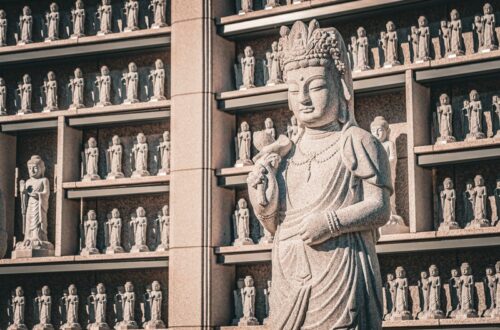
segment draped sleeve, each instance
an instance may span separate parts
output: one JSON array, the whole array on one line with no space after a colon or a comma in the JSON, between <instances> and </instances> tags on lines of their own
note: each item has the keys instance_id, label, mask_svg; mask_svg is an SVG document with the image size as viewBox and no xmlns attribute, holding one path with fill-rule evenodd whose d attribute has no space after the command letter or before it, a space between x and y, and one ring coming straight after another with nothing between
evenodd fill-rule
<instances>
[{"instance_id":1,"label":"draped sleeve","mask_svg":"<svg viewBox=\"0 0 500 330\"><path fill-rule=\"evenodd\" d=\"M393 189L391 179L391 174L388 156L381 143L372 135L368 132L356 126L351 126L344 131L342 139L342 160L349 171L353 174L353 178L358 178L352 184L356 184L360 179L376 186L388 189L392 195Z\"/></svg>"}]
</instances>

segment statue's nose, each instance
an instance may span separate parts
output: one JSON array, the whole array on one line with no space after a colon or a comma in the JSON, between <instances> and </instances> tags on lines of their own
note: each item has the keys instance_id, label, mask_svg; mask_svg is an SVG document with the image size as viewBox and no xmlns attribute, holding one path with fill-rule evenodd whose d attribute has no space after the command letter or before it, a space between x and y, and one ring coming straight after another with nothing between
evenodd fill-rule
<instances>
[{"instance_id":1,"label":"statue's nose","mask_svg":"<svg viewBox=\"0 0 500 330\"><path fill-rule=\"evenodd\" d=\"M311 101L309 93L305 90L301 90L303 91L299 92L299 100L298 100L301 104L305 105L310 104Z\"/></svg>"}]
</instances>

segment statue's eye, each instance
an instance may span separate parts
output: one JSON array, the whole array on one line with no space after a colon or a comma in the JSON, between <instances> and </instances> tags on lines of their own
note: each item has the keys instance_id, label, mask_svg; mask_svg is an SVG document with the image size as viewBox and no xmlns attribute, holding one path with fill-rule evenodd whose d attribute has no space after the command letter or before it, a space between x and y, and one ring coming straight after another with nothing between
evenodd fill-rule
<instances>
[{"instance_id":1,"label":"statue's eye","mask_svg":"<svg viewBox=\"0 0 500 330\"><path fill-rule=\"evenodd\" d=\"M313 81L309 84L309 90L312 91L318 91L325 88L326 86L326 81L322 79L318 79Z\"/></svg>"}]
</instances>

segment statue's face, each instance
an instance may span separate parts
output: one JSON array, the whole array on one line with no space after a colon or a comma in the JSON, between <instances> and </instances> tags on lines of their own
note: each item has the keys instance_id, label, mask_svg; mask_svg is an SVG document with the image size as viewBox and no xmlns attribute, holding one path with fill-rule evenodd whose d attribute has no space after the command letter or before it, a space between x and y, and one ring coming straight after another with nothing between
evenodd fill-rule
<instances>
[{"instance_id":1,"label":"statue's face","mask_svg":"<svg viewBox=\"0 0 500 330\"><path fill-rule=\"evenodd\" d=\"M146 138L144 134L140 133L139 133L137 137L138 142L140 143L144 143L146 142Z\"/></svg>"},{"instance_id":2,"label":"statue's face","mask_svg":"<svg viewBox=\"0 0 500 330\"><path fill-rule=\"evenodd\" d=\"M324 126L338 121L339 117L340 101L340 97L342 88L339 80L336 80L332 77L338 73L332 73L330 68L321 66L314 66L287 71L287 82L289 89L288 94L289 106L298 120L306 127L315 128Z\"/></svg>"},{"instance_id":3,"label":"statue's face","mask_svg":"<svg viewBox=\"0 0 500 330\"><path fill-rule=\"evenodd\" d=\"M277 42L273 42L272 45L272 50L273 52L277 52L278 50L278 44Z\"/></svg>"},{"instance_id":4,"label":"statue's face","mask_svg":"<svg viewBox=\"0 0 500 330\"><path fill-rule=\"evenodd\" d=\"M81 69L77 68L74 72L75 77L78 78L82 78L82 73Z\"/></svg>"},{"instance_id":5,"label":"statue's face","mask_svg":"<svg viewBox=\"0 0 500 330\"><path fill-rule=\"evenodd\" d=\"M23 77L23 81L26 85L27 84L31 83L31 79L29 75L24 75Z\"/></svg>"},{"instance_id":6,"label":"statue's face","mask_svg":"<svg viewBox=\"0 0 500 330\"><path fill-rule=\"evenodd\" d=\"M469 275L470 273L470 269L469 265L462 265L461 269L461 273L464 275Z\"/></svg>"},{"instance_id":7,"label":"statue's face","mask_svg":"<svg viewBox=\"0 0 500 330\"><path fill-rule=\"evenodd\" d=\"M458 11L454 10L451 12L451 16L452 20L458 20L459 18L459 16Z\"/></svg>"},{"instance_id":8,"label":"statue's face","mask_svg":"<svg viewBox=\"0 0 500 330\"><path fill-rule=\"evenodd\" d=\"M428 276L427 272L423 271L422 273L421 271L421 278L423 279L427 279L428 277Z\"/></svg>"},{"instance_id":9,"label":"statue's face","mask_svg":"<svg viewBox=\"0 0 500 330\"><path fill-rule=\"evenodd\" d=\"M110 71L109 73L109 68L107 66L103 66L101 69L101 74L107 76L105 75L109 75Z\"/></svg>"},{"instance_id":10,"label":"statue's face","mask_svg":"<svg viewBox=\"0 0 500 330\"><path fill-rule=\"evenodd\" d=\"M6 16L6 12L4 10L0 10L0 18L4 19Z\"/></svg>"},{"instance_id":11,"label":"statue's face","mask_svg":"<svg viewBox=\"0 0 500 330\"><path fill-rule=\"evenodd\" d=\"M16 290L16 296L19 297L23 296L23 289L21 287L17 287Z\"/></svg>"},{"instance_id":12,"label":"statue's face","mask_svg":"<svg viewBox=\"0 0 500 330\"><path fill-rule=\"evenodd\" d=\"M69 294L72 295L76 295L77 293L77 291L76 286L70 286L68 292L69 290Z\"/></svg>"},{"instance_id":13,"label":"statue's face","mask_svg":"<svg viewBox=\"0 0 500 330\"><path fill-rule=\"evenodd\" d=\"M387 277L388 282L389 281L393 281L394 279L394 275L392 274L388 274Z\"/></svg>"},{"instance_id":14,"label":"statue's face","mask_svg":"<svg viewBox=\"0 0 500 330\"><path fill-rule=\"evenodd\" d=\"M458 276L458 271L456 269L452 269L451 272L451 276L455 277Z\"/></svg>"},{"instance_id":15,"label":"statue's face","mask_svg":"<svg viewBox=\"0 0 500 330\"><path fill-rule=\"evenodd\" d=\"M117 218L121 216L120 215L119 210L115 208L115 209L112 210L112 216L113 218Z\"/></svg>"},{"instance_id":16,"label":"statue's face","mask_svg":"<svg viewBox=\"0 0 500 330\"><path fill-rule=\"evenodd\" d=\"M439 271L438 271L437 267L432 267L429 269L431 276L437 276L439 275Z\"/></svg>"},{"instance_id":17,"label":"statue's face","mask_svg":"<svg viewBox=\"0 0 500 330\"><path fill-rule=\"evenodd\" d=\"M452 183L451 179L447 179L444 181L444 185L446 189L452 189L453 187L453 181Z\"/></svg>"},{"instance_id":18,"label":"statue's face","mask_svg":"<svg viewBox=\"0 0 500 330\"><path fill-rule=\"evenodd\" d=\"M427 21L426 17L422 16L421 16L418 21L419 22L419 26L422 27L428 26L427 25Z\"/></svg>"},{"instance_id":19,"label":"statue's face","mask_svg":"<svg viewBox=\"0 0 500 330\"><path fill-rule=\"evenodd\" d=\"M396 276L399 278L404 278L405 276L405 272L403 268L398 268L396 271Z\"/></svg>"},{"instance_id":20,"label":"statue's face","mask_svg":"<svg viewBox=\"0 0 500 330\"><path fill-rule=\"evenodd\" d=\"M103 284L98 284L97 288L97 292L100 294L104 294L105 292L105 288Z\"/></svg>"},{"instance_id":21,"label":"statue's face","mask_svg":"<svg viewBox=\"0 0 500 330\"><path fill-rule=\"evenodd\" d=\"M129 64L129 71L132 72L136 72L137 70L137 65L133 62Z\"/></svg>"},{"instance_id":22,"label":"statue's face","mask_svg":"<svg viewBox=\"0 0 500 330\"><path fill-rule=\"evenodd\" d=\"M485 4L484 6L484 10L483 8L485 14L491 14L492 12L492 6L489 4Z\"/></svg>"},{"instance_id":23,"label":"statue's face","mask_svg":"<svg viewBox=\"0 0 500 330\"><path fill-rule=\"evenodd\" d=\"M265 127L268 128L273 128L273 121L269 118L265 120Z\"/></svg>"},{"instance_id":24,"label":"statue's face","mask_svg":"<svg viewBox=\"0 0 500 330\"><path fill-rule=\"evenodd\" d=\"M476 186L482 186L484 183L484 181L482 177L483 176L479 176L479 175L475 177L474 182Z\"/></svg>"},{"instance_id":25,"label":"statue's face","mask_svg":"<svg viewBox=\"0 0 500 330\"><path fill-rule=\"evenodd\" d=\"M449 104L449 98L446 94L442 94L440 97L440 101L441 105L445 105Z\"/></svg>"},{"instance_id":26,"label":"statue's face","mask_svg":"<svg viewBox=\"0 0 500 330\"><path fill-rule=\"evenodd\" d=\"M91 138L91 140L90 138L88 142L89 146L89 147L93 148L97 147L97 143L95 139L93 138Z\"/></svg>"},{"instance_id":27,"label":"statue's face","mask_svg":"<svg viewBox=\"0 0 500 330\"><path fill-rule=\"evenodd\" d=\"M89 211L87 215L89 220L96 220L96 215L95 211L91 210L92 211Z\"/></svg>"},{"instance_id":28,"label":"statue's face","mask_svg":"<svg viewBox=\"0 0 500 330\"><path fill-rule=\"evenodd\" d=\"M156 65L156 69L163 69L164 65L162 61L161 60L157 60L155 63Z\"/></svg>"},{"instance_id":29,"label":"statue's face","mask_svg":"<svg viewBox=\"0 0 500 330\"><path fill-rule=\"evenodd\" d=\"M30 177L34 178L38 178L41 176L41 172L40 168L38 164L28 164L28 172Z\"/></svg>"},{"instance_id":30,"label":"statue's face","mask_svg":"<svg viewBox=\"0 0 500 330\"><path fill-rule=\"evenodd\" d=\"M77 1L76 6L77 9L82 9L84 8L84 4L83 1Z\"/></svg>"},{"instance_id":31,"label":"statue's face","mask_svg":"<svg viewBox=\"0 0 500 330\"><path fill-rule=\"evenodd\" d=\"M491 268L487 268L486 271L486 275L492 275L493 273L493 269Z\"/></svg>"},{"instance_id":32,"label":"statue's face","mask_svg":"<svg viewBox=\"0 0 500 330\"><path fill-rule=\"evenodd\" d=\"M382 126L377 125L372 127L371 128L371 132L379 141L384 142L387 140L388 133L386 129Z\"/></svg>"},{"instance_id":33,"label":"statue's face","mask_svg":"<svg viewBox=\"0 0 500 330\"><path fill-rule=\"evenodd\" d=\"M155 281L152 283L152 287L153 291L160 291L160 286L159 282Z\"/></svg>"},{"instance_id":34,"label":"statue's face","mask_svg":"<svg viewBox=\"0 0 500 330\"><path fill-rule=\"evenodd\" d=\"M472 189L473 185L471 182L468 182L466 185L466 189L468 190Z\"/></svg>"},{"instance_id":35,"label":"statue's face","mask_svg":"<svg viewBox=\"0 0 500 330\"><path fill-rule=\"evenodd\" d=\"M128 282L125 284L125 288L126 292L133 292L133 288L134 288L132 283L131 282Z\"/></svg>"},{"instance_id":36,"label":"statue's face","mask_svg":"<svg viewBox=\"0 0 500 330\"><path fill-rule=\"evenodd\" d=\"M4 86L5 84L5 82L3 78L0 78L0 86Z\"/></svg>"},{"instance_id":37,"label":"statue's face","mask_svg":"<svg viewBox=\"0 0 500 330\"><path fill-rule=\"evenodd\" d=\"M253 282L254 282L252 278L250 277L246 277L244 281L245 282L245 286L248 287L249 287L253 286Z\"/></svg>"},{"instance_id":38,"label":"statue's face","mask_svg":"<svg viewBox=\"0 0 500 330\"><path fill-rule=\"evenodd\" d=\"M247 207L247 203L245 199L240 199L238 203L240 209L246 209Z\"/></svg>"},{"instance_id":39,"label":"statue's face","mask_svg":"<svg viewBox=\"0 0 500 330\"><path fill-rule=\"evenodd\" d=\"M48 73L48 77L49 81L54 81L55 79L55 73L51 71L51 72Z\"/></svg>"},{"instance_id":40,"label":"statue's face","mask_svg":"<svg viewBox=\"0 0 500 330\"><path fill-rule=\"evenodd\" d=\"M357 31L358 37L365 37L366 35L366 30L362 27L360 27Z\"/></svg>"},{"instance_id":41,"label":"statue's face","mask_svg":"<svg viewBox=\"0 0 500 330\"><path fill-rule=\"evenodd\" d=\"M244 132L249 131L249 126L247 122L243 122L242 124L241 122L241 131Z\"/></svg>"},{"instance_id":42,"label":"statue's face","mask_svg":"<svg viewBox=\"0 0 500 330\"><path fill-rule=\"evenodd\" d=\"M112 139L113 145L117 145L121 142L120 141L119 137L115 135Z\"/></svg>"},{"instance_id":43,"label":"statue's face","mask_svg":"<svg viewBox=\"0 0 500 330\"><path fill-rule=\"evenodd\" d=\"M145 212L144 208L140 207L139 207L136 212L138 213L136 214L140 217L144 217L145 216Z\"/></svg>"},{"instance_id":44,"label":"statue's face","mask_svg":"<svg viewBox=\"0 0 500 330\"><path fill-rule=\"evenodd\" d=\"M395 24L391 21L389 21L386 26L388 32L392 32L395 31Z\"/></svg>"},{"instance_id":45,"label":"statue's face","mask_svg":"<svg viewBox=\"0 0 500 330\"><path fill-rule=\"evenodd\" d=\"M163 215L168 215L168 211L169 209L168 205L164 205L166 206L163 206L162 211Z\"/></svg>"},{"instance_id":46,"label":"statue's face","mask_svg":"<svg viewBox=\"0 0 500 330\"><path fill-rule=\"evenodd\" d=\"M169 133L170 132L166 131L163 133L163 137L164 141L168 141L170 137Z\"/></svg>"},{"instance_id":47,"label":"statue's face","mask_svg":"<svg viewBox=\"0 0 500 330\"><path fill-rule=\"evenodd\" d=\"M246 47L244 51L246 57L251 57L253 56L253 52L252 48L248 47Z\"/></svg>"},{"instance_id":48,"label":"statue's face","mask_svg":"<svg viewBox=\"0 0 500 330\"><path fill-rule=\"evenodd\" d=\"M50 295L50 290L48 286L44 286L43 288L42 286L42 295L46 296Z\"/></svg>"},{"instance_id":49,"label":"statue's face","mask_svg":"<svg viewBox=\"0 0 500 330\"><path fill-rule=\"evenodd\" d=\"M58 8L57 4L56 3L52 3L50 6L51 13L52 12L57 12Z\"/></svg>"},{"instance_id":50,"label":"statue's face","mask_svg":"<svg viewBox=\"0 0 500 330\"><path fill-rule=\"evenodd\" d=\"M26 17L27 16L31 15L31 9L27 6L26 5L23 9L23 13Z\"/></svg>"}]
</instances>

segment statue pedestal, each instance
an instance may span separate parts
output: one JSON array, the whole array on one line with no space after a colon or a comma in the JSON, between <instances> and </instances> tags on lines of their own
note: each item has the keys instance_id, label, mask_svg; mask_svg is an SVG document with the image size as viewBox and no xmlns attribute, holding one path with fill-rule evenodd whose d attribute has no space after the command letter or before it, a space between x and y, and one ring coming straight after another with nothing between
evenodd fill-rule
<instances>
[{"instance_id":1,"label":"statue pedestal","mask_svg":"<svg viewBox=\"0 0 500 330\"><path fill-rule=\"evenodd\" d=\"M87 330L109 330L111 329L108 325L107 323L92 323L94 324L90 324L87 326Z\"/></svg>"},{"instance_id":2,"label":"statue pedestal","mask_svg":"<svg viewBox=\"0 0 500 330\"><path fill-rule=\"evenodd\" d=\"M118 246L116 247L107 247L105 253L106 254L110 255L111 254L125 253L124 249L122 247Z\"/></svg>"},{"instance_id":3,"label":"statue pedestal","mask_svg":"<svg viewBox=\"0 0 500 330\"><path fill-rule=\"evenodd\" d=\"M466 228L469 229L477 229L481 228L488 227L490 226L489 222L487 219L483 219L477 220L475 219L473 220L467 224Z\"/></svg>"},{"instance_id":4,"label":"statue pedestal","mask_svg":"<svg viewBox=\"0 0 500 330\"><path fill-rule=\"evenodd\" d=\"M465 141L475 141L480 139L484 139L486 137L484 133L480 132L476 133L468 133L466 136Z\"/></svg>"},{"instance_id":5,"label":"statue pedestal","mask_svg":"<svg viewBox=\"0 0 500 330\"><path fill-rule=\"evenodd\" d=\"M148 247L145 245L135 245L131 247L130 253L144 252L148 252L150 251Z\"/></svg>"},{"instance_id":6,"label":"statue pedestal","mask_svg":"<svg viewBox=\"0 0 500 330\"><path fill-rule=\"evenodd\" d=\"M110 102L100 102L96 104L96 107L101 107L110 106L113 104Z\"/></svg>"},{"instance_id":7,"label":"statue pedestal","mask_svg":"<svg viewBox=\"0 0 500 330\"><path fill-rule=\"evenodd\" d=\"M457 222L442 222L439 227L438 230L441 231L448 231L457 229L461 229Z\"/></svg>"},{"instance_id":8,"label":"statue pedestal","mask_svg":"<svg viewBox=\"0 0 500 330\"><path fill-rule=\"evenodd\" d=\"M238 323L238 326L248 326L259 325L259 324L258 320L254 317L249 317L251 318L241 318Z\"/></svg>"},{"instance_id":9,"label":"statue pedestal","mask_svg":"<svg viewBox=\"0 0 500 330\"><path fill-rule=\"evenodd\" d=\"M154 96L152 97L151 97L149 102L155 102L167 100L165 99L167 98L163 96L159 97Z\"/></svg>"},{"instance_id":10,"label":"statue pedestal","mask_svg":"<svg viewBox=\"0 0 500 330\"><path fill-rule=\"evenodd\" d=\"M273 237L271 236L264 236L260 238L259 243L260 244L272 244L273 242Z\"/></svg>"},{"instance_id":11,"label":"statue pedestal","mask_svg":"<svg viewBox=\"0 0 500 330\"><path fill-rule=\"evenodd\" d=\"M121 173L109 173L106 178L106 179L111 180L123 178L125 177L123 173L119 172Z\"/></svg>"},{"instance_id":12,"label":"statue pedestal","mask_svg":"<svg viewBox=\"0 0 500 330\"><path fill-rule=\"evenodd\" d=\"M140 28L136 27L127 27L125 28L124 28L123 32L129 32L136 31Z\"/></svg>"},{"instance_id":13,"label":"statue pedestal","mask_svg":"<svg viewBox=\"0 0 500 330\"><path fill-rule=\"evenodd\" d=\"M150 176L150 173L149 172L144 170L142 171L137 171L137 170L132 173L131 178L137 178Z\"/></svg>"},{"instance_id":14,"label":"statue pedestal","mask_svg":"<svg viewBox=\"0 0 500 330\"><path fill-rule=\"evenodd\" d=\"M168 246L164 245L165 244L161 244L157 246L156 251L163 252L168 251Z\"/></svg>"},{"instance_id":15,"label":"statue pedestal","mask_svg":"<svg viewBox=\"0 0 500 330\"><path fill-rule=\"evenodd\" d=\"M7 329L8 330L28 330L27 326L23 324L17 324L19 325L14 324L10 325Z\"/></svg>"},{"instance_id":16,"label":"statue pedestal","mask_svg":"<svg viewBox=\"0 0 500 330\"><path fill-rule=\"evenodd\" d=\"M133 321L122 321L115 325L114 329L117 330L123 330L134 329L138 329L138 325Z\"/></svg>"},{"instance_id":17,"label":"statue pedestal","mask_svg":"<svg viewBox=\"0 0 500 330\"><path fill-rule=\"evenodd\" d=\"M462 319L477 318L478 316L477 312L473 309L469 309L464 311L460 310L456 313L455 318L458 319Z\"/></svg>"},{"instance_id":18,"label":"statue pedestal","mask_svg":"<svg viewBox=\"0 0 500 330\"><path fill-rule=\"evenodd\" d=\"M82 182L87 182L101 180L100 176L96 174L90 174L92 175L87 174L82 178Z\"/></svg>"},{"instance_id":19,"label":"statue pedestal","mask_svg":"<svg viewBox=\"0 0 500 330\"><path fill-rule=\"evenodd\" d=\"M146 330L154 330L165 329L167 328L163 322L164 321L158 320L154 321L150 321L146 322L143 324L143 328Z\"/></svg>"},{"instance_id":20,"label":"statue pedestal","mask_svg":"<svg viewBox=\"0 0 500 330\"><path fill-rule=\"evenodd\" d=\"M168 170L160 169L157 174L157 176L165 176L170 174L170 170Z\"/></svg>"},{"instance_id":21,"label":"statue pedestal","mask_svg":"<svg viewBox=\"0 0 500 330\"><path fill-rule=\"evenodd\" d=\"M53 330L54 328L52 324L38 324L33 327L33 330Z\"/></svg>"},{"instance_id":22,"label":"statue pedestal","mask_svg":"<svg viewBox=\"0 0 500 330\"><path fill-rule=\"evenodd\" d=\"M21 242L17 243L14 251L12 251L12 259L25 258L47 257L55 255L54 246L49 242L43 241L39 241L35 244L28 240Z\"/></svg>"},{"instance_id":23,"label":"statue pedestal","mask_svg":"<svg viewBox=\"0 0 500 330\"><path fill-rule=\"evenodd\" d=\"M438 137L435 143L436 144L446 144L454 142L456 142L456 139L452 136L448 136L446 137Z\"/></svg>"},{"instance_id":24,"label":"statue pedestal","mask_svg":"<svg viewBox=\"0 0 500 330\"><path fill-rule=\"evenodd\" d=\"M445 316L444 312L440 310L435 310L437 311L431 311L423 312L419 313L418 319L422 320L441 319L445 318Z\"/></svg>"},{"instance_id":25,"label":"statue pedestal","mask_svg":"<svg viewBox=\"0 0 500 330\"><path fill-rule=\"evenodd\" d=\"M69 107L70 110L85 108L85 105L83 104L71 104Z\"/></svg>"},{"instance_id":26,"label":"statue pedestal","mask_svg":"<svg viewBox=\"0 0 500 330\"><path fill-rule=\"evenodd\" d=\"M68 324L66 323L59 328L62 330L80 330L82 329L80 325L77 323Z\"/></svg>"},{"instance_id":27,"label":"statue pedestal","mask_svg":"<svg viewBox=\"0 0 500 330\"><path fill-rule=\"evenodd\" d=\"M83 248L80 253L81 256L86 256L100 254L100 251L96 248Z\"/></svg>"},{"instance_id":28,"label":"statue pedestal","mask_svg":"<svg viewBox=\"0 0 500 330\"><path fill-rule=\"evenodd\" d=\"M233 246L253 245L254 245L254 242L249 238L238 238L233 242Z\"/></svg>"},{"instance_id":29,"label":"statue pedestal","mask_svg":"<svg viewBox=\"0 0 500 330\"><path fill-rule=\"evenodd\" d=\"M125 100L124 100L123 104L132 104L140 102L138 101L140 100L136 99L131 100L127 99Z\"/></svg>"},{"instance_id":30,"label":"statue pedestal","mask_svg":"<svg viewBox=\"0 0 500 330\"><path fill-rule=\"evenodd\" d=\"M158 29L164 27L168 26L167 25L166 23L154 23L151 25L151 29Z\"/></svg>"},{"instance_id":31,"label":"statue pedestal","mask_svg":"<svg viewBox=\"0 0 500 330\"><path fill-rule=\"evenodd\" d=\"M500 306L495 307L497 308L492 309L490 313L490 317L495 318L500 318Z\"/></svg>"},{"instance_id":32,"label":"statue pedestal","mask_svg":"<svg viewBox=\"0 0 500 330\"><path fill-rule=\"evenodd\" d=\"M234 166L235 167L242 167L246 166L253 165L253 164L252 160L248 159L244 160L238 159L240 160L237 160Z\"/></svg>"},{"instance_id":33,"label":"statue pedestal","mask_svg":"<svg viewBox=\"0 0 500 330\"><path fill-rule=\"evenodd\" d=\"M410 312L409 311L406 311L402 312L396 312L392 313L391 317L391 321L395 321L410 320L412 317Z\"/></svg>"}]
</instances>

